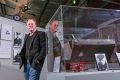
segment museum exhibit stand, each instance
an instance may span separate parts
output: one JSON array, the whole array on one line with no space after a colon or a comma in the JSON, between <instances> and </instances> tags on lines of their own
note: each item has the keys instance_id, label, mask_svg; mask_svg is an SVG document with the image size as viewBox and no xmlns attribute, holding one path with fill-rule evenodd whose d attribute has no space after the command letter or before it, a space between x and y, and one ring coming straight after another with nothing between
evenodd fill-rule
<instances>
[{"instance_id":1,"label":"museum exhibit stand","mask_svg":"<svg viewBox=\"0 0 120 80\"><path fill-rule=\"evenodd\" d=\"M48 39L48 46L47 65L47 69L48 71L47 76L47 80L119 80L120 70L120 64L119 66L120 60L120 12L119 10L105 9L92 8L68 6L62 5L57 10L46 26ZM54 27L57 26L57 28L55 32L51 32L51 27Z\"/></svg>"}]
</instances>

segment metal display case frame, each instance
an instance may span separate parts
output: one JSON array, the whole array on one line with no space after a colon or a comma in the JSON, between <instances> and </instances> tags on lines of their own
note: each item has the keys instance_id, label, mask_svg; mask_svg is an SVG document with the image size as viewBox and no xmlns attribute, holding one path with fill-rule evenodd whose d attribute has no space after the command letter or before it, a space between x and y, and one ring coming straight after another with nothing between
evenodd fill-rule
<instances>
[{"instance_id":1,"label":"metal display case frame","mask_svg":"<svg viewBox=\"0 0 120 80\"><path fill-rule=\"evenodd\" d=\"M120 23L120 10L104 9L95 8L77 7L62 5L57 9L57 10L46 26L47 33L48 39L48 49L47 62L48 72L93 72L98 72L98 71L95 58L95 54L98 53L103 53L106 55L107 61L109 65L109 70L119 70L120 68L118 61L116 57L116 52L120 52L119 47L119 43L120 35L119 37L120 27L119 29ZM51 30L51 24L55 21L58 21L57 30L54 34ZM55 49L58 46L60 46L62 47L58 48L58 54L54 53L56 52ZM57 36L57 40L53 40L56 38ZM58 42L57 46L55 44Z\"/></svg>"}]
</instances>

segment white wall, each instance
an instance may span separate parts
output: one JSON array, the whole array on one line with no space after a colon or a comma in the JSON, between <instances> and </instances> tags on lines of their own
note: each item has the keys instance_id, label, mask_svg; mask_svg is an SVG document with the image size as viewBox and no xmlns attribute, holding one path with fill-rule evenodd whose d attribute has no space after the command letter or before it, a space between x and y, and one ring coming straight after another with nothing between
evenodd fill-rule
<instances>
[{"instance_id":1,"label":"white wall","mask_svg":"<svg viewBox=\"0 0 120 80\"><path fill-rule=\"evenodd\" d=\"M14 54L11 54L11 58L9 59L0 59L0 65L1 65L0 69L1 67L0 72L0 80L23 80L24 78L22 70L21 69L20 71L18 66L20 65L14 65L12 59L13 61L12 56ZM24 23L12 20L2 17L0 17L0 24L4 24L9 25L13 27L13 34L15 30L16 31L21 32L23 36L21 37L24 38L24 35L27 31L26 27ZM13 51L13 46L12 49L11 51ZM13 41L12 39L12 43L13 45Z\"/></svg>"}]
</instances>

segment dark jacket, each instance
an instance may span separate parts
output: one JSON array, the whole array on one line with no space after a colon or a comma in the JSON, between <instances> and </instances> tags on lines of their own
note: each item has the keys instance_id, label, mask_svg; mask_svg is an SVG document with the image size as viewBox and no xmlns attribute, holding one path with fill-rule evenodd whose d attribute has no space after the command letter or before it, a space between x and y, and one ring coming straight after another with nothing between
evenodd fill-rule
<instances>
[{"instance_id":1,"label":"dark jacket","mask_svg":"<svg viewBox=\"0 0 120 80\"><path fill-rule=\"evenodd\" d=\"M29 47L28 45L29 49L29 57L28 55L30 64L33 68L35 68L39 65L43 66L41 65L43 65L46 54L46 37L45 32L37 31L36 31L32 37L32 39L30 45ZM20 53L20 59L21 57L20 66L20 70L23 65L24 64L28 63L27 62L26 55L26 43L28 36L27 34L25 37L25 38L23 46Z\"/></svg>"}]
</instances>

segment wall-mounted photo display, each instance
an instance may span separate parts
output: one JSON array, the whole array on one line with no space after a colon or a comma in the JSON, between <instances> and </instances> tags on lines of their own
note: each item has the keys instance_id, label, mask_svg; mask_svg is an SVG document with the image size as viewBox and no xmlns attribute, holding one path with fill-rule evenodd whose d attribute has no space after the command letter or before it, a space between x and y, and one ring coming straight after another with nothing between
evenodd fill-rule
<instances>
[{"instance_id":1,"label":"wall-mounted photo display","mask_svg":"<svg viewBox=\"0 0 120 80\"><path fill-rule=\"evenodd\" d=\"M120 64L120 53L116 52L116 55L119 62Z\"/></svg>"},{"instance_id":2,"label":"wall-mounted photo display","mask_svg":"<svg viewBox=\"0 0 120 80\"><path fill-rule=\"evenodd\" d=\"M104 53L96 53L95 56L96 61L97 65L98 71L104 71L109 70L109 69L106 57Z\"/></svg>"},{"instance_id":3,"label":"wall-mounted photo display","mask_svg":"<svg viewBox=\"0 0 120 80\"><path fill-rule=\"evenodd\" d=\"M11 52L12 46L12 42L10 41L1 40L0 49L0 58L11 58Z\"/></svg>"},{"instance_id":4,"label":"wall-mounted photo display","mask_svg":"<svg viewBox=\"0 0 120 80\"><path fill-rule=\"evenodd\" d=\"M20 32L14 32L14 47L21 47L22 45L22 36Z\"/></svg>"},{"instance_id":5,"label":"wall-mounted photo display","mask_svg":"<svg viewBox=\"0 0 120 80\"><path fill-rule=\"evenodd\" d=\"M14 48L13 51L13 64L19 64L20 62L20 57L19 52L20 54L20 49L18 48L19 49Z\"/></svg>"},{"instance_id":6,"label":"wall-mounted photo display","mask_svg":"<svg viewBox=\"0 0 120 80\"><path fill-rule=\"evenodd\" d=\"M2 24L1 31L1 39L4 40L12 40L12 26L4 24Z\"/></svg>"}]
</instances>

